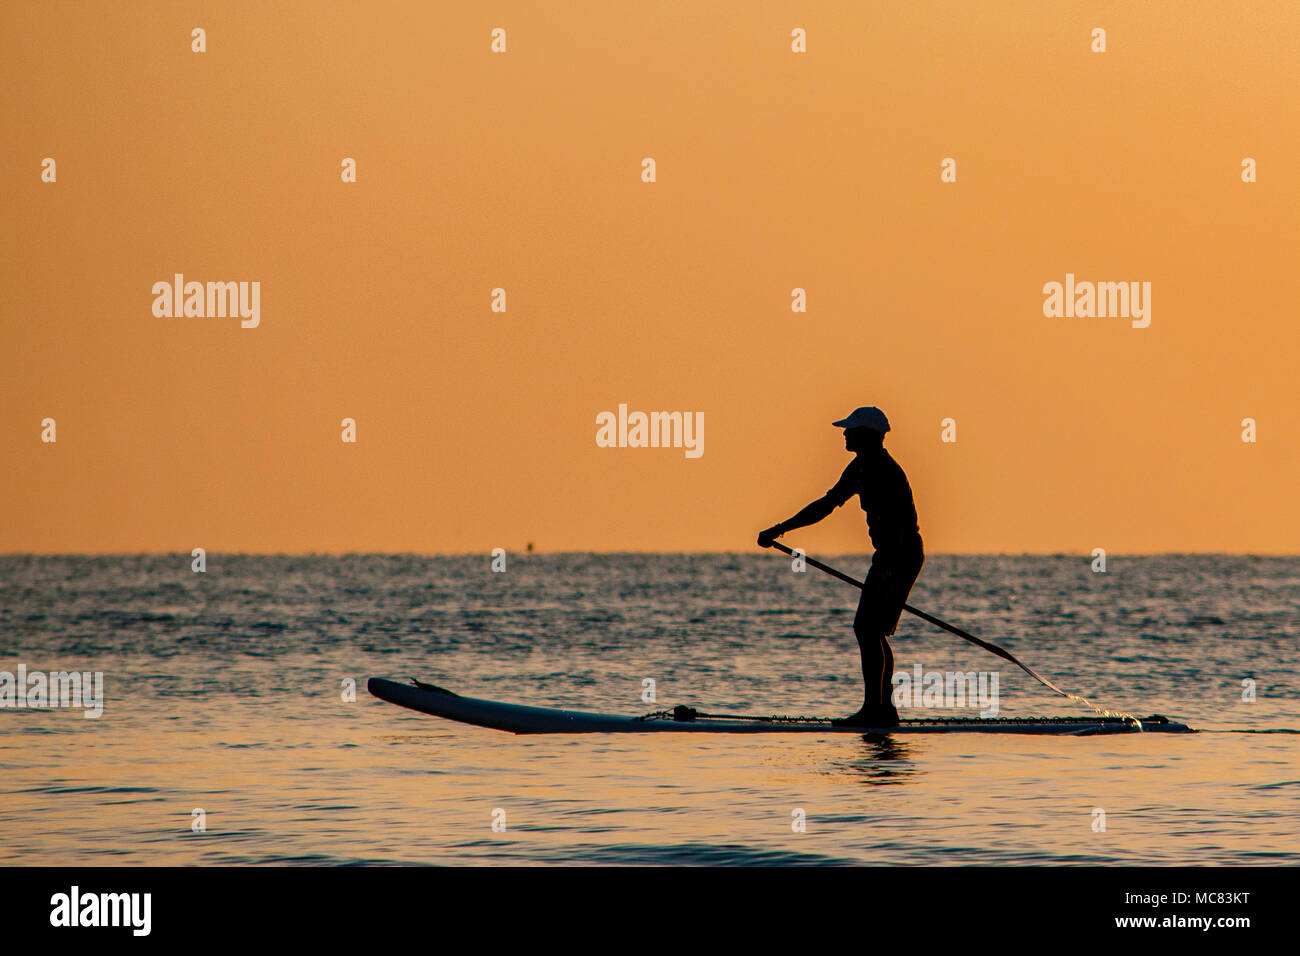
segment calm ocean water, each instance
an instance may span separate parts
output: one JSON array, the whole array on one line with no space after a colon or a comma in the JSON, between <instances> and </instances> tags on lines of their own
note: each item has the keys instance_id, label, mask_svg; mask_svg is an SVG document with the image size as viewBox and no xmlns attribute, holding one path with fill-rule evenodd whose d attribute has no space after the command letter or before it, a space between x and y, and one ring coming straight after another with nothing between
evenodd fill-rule
<instances>
[{"instance_id":1,"label":"calm ocean water","mask_svg":"<svg viewBox=\"0 0 1300 956\"><path fill-rule=\"evenodd\" d=\"M860 704L860 678L850 626L857 592L813 570L799 575L775 555L512 555L506 574L490 573L488 557L210 555L205 574L191 573L188 556L0 557L0 671L103 670L106 708L98 721L69 710L0 709L0 861L11 864L431 863L436 864L751 864L1300 863L1300 736L1239 731L1300 727L1300 558L1197 556L1112 557L1104 576L1079 557L930 556L910 602L1004 646L1057 683L1114 709L1165 714L1214 733L1070 738L963 735L867 739L852 735L639 735L519 737L425 717L370 698L365 678L419 676L469 696L633 714L683 703L735 712L841 714ZM898 670L998 671L1002 716L1085 714L995 657L905 614L895 644ZM854 575L866 572L866 557L826 558ZM657 681L657 703L641 702L643 678ZM1243 702L1243 679L1255 680L1257 700ZM348 677L358 684L354 703L340 692ZM805 833L791 828L796 807L806 814ZM206 831L192 830L194 810L204 810ZM495 810L504 810L505 832L492 831Z\"/></svg>"}]
</instances>

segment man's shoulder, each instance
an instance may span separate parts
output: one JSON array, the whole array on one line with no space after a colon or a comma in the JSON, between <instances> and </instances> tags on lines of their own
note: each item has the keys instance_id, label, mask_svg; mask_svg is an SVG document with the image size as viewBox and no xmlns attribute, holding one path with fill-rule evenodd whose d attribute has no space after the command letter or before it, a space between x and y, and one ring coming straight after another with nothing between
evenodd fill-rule
<instances>
[{"instance_id":1,"label":"man's shoulder","mask_svg":"<svg viewBox=\"0 0 1300 956\"><path fill-rule=\"evenodd\" d=\"M875 481L900 479L906 481L906 473L900 464L890 455L888 451L882 448L877 455L873 456L871 461L864 464Z\"/></svg>"},{"instance_id":2,"label":"man's shoulder","mask_svg":"<svg viewBox=\"0 0 1300 956\"><path fill-rule=\"evenodd\" d=\"M885 451L885 460L882 465L887 471L903 484L910 486L905 471L901 465Z\"/></svg>"}]
</instances>

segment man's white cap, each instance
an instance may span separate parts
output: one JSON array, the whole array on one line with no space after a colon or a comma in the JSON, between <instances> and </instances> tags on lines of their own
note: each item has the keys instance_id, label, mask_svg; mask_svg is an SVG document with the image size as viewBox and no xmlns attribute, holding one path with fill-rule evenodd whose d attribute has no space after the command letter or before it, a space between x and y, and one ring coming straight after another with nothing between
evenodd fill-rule
<instances>
[{"instance_id":1,"label":"man's white cap","mask_svg":"<svg viewBox=\"0 0 1300 956\"><path fill-rule=\"evenodd\" d=\"M832 423L835 427L850 428L864 427L885 434L891 429L886 416L878 407L858 407L848 417Z\"/></svg>"}]
</instances>

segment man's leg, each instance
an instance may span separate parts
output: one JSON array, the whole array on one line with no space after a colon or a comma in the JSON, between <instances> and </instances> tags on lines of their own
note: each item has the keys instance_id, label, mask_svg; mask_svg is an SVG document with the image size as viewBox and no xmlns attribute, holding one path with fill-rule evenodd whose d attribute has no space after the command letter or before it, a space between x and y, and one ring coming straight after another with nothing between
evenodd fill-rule
<instances>
[{"instance_id":1,"label":"man's leg","mask_svg":"<svg viewBox=\"0 0 1300 956\"><path fill-rule=\"evenodd\" d=\"M872 711L897 721L897 714L892 703L892 676L894 668L894 655L888 637L896 630L905 602L925 560L918 548L917 554L904 556L901 560L881 560L880 554L875 555L863 587L854 623L854 631L859 645L864 683L864 705L858 716L870 716Z\"/></svg>"},{"instance_id":2,"label":"man's leg","mask_svg":"<svg viewBox=\"0 0 1300 956\"><path fill-rule=\"evenodd\" d=\"M865 586L854 622L854 632L859 646L864 686L864 709L876 706L889 701L888 689L893 668L893 653L887 638L883 633L879 623L882 617L878 594Z\"/></svg>"},{"instance_id":3,"label":"man's leg","mask_svg":"<svg viewBox=\"0 0 1300 956\"><path fill-rule=\"evenodd\" d=\"M881 637L879 642L881 647L883 662L880 668L879 675L880 680L879 701L883 704L892 704L892 677L894 670L894 655L888 637Z\"/></svg>"},{"instance_id":4,"label":"man's leg","mask_svg":"<svg viewBox=\"0 0 1300 956\"><path fill-rule=\"evenodd\" d=\"M858 636L864 685L864 695L863 708L869 708L892 702L892 675L894 663L894 657L888 638L880 637Z\"/></svg>"}]
</instances>

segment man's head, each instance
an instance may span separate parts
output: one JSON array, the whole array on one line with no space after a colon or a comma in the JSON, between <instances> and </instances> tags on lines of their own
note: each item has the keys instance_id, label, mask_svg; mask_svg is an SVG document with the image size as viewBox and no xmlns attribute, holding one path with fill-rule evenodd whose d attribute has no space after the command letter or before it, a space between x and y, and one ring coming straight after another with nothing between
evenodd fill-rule
<instances>
[{"instance_id":1,"label":"man's head","mask_svg":"<svg viewBox=\"0 0 1300 956\"><path fill-rule=\"evenodd\" d=\"M885 433L890 430L888 419L880 409L873 406L856 408L848 417L832 423L835 426L844 428L845 445L847 450L855 453L881 447L883 443Z\"/></svg>"},{"instance_id":2,"label":"man's head","mask_svg":"<svg viewBox=\"0 0 1300 956\"><path fill-rule=\"evenodd\" d=\"M857 453L883 447L884 433L865 427L845 428L844 437L846 450Z\"/></svg>"}]
</instances>

